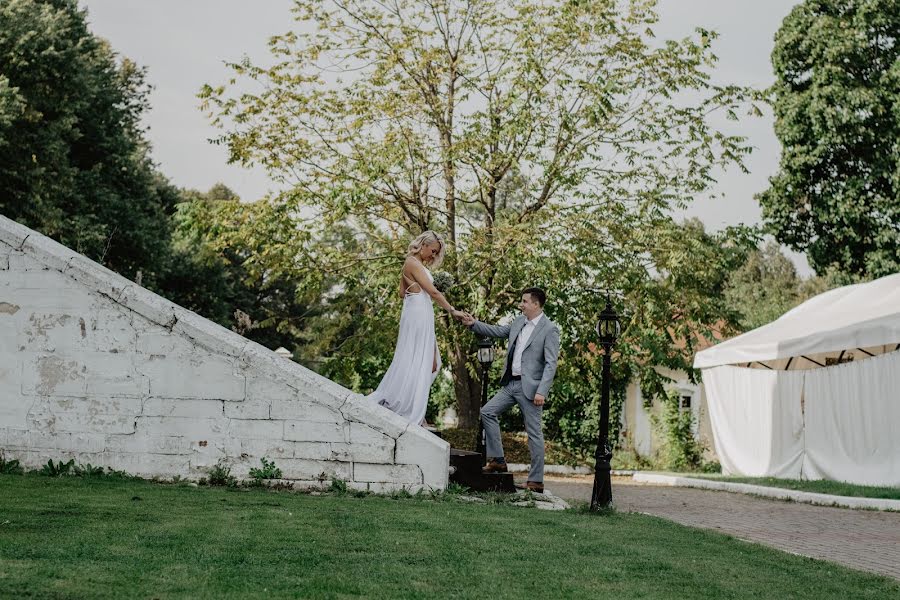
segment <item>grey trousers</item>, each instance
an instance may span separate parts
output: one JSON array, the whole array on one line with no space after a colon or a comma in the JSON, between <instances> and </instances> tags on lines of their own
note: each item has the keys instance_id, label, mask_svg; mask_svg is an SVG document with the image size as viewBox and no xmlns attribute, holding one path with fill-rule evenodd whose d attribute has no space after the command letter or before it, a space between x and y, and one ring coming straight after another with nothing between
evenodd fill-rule
<instances>
[{"instance_id":1,"label":"grey trousers","mask_svg":"<svg viewBox=\"0 0 900 600\"><path fill-rule=\"evenodd\" d=\"M486 453L488 457L497 458L504 456L498 420L498 416L510 408L514 403L518 403L520 409L523 414L531 459L531 463L528 481L543 482L544 462L544 441L542 431L542 417L543 407L535 406L532 400L526 398L522 391L521 381L511 381L494 396L481 410L481 418L485 434Z\"/></svg>"}]
</instances>

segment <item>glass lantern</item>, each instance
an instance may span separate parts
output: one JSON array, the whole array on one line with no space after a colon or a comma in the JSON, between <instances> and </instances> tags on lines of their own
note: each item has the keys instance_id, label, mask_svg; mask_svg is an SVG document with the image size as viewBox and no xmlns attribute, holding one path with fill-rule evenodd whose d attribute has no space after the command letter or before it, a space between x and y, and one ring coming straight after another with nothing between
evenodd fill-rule
<instances>
[{"instance_id":1,"label":"glass lantern","mask_svg":"<svg viewBox=\"0 0 900 600\"><path fill-rule=\"evenodd\" d=\"M597 325L597 332L600 344L607 348L612 347L615 343L621 332L621 324L617 314L611 305L609 298L607 298L606 306L600 313Z\"/></svg>"},{"instance_id":2,"label":"glass lantern","mask_svg":"<svg viewBox=\"0 0 900 600\"><path fill-rule=\"evenodd\" d=\"M482 365L487 366L493 362L495 357L495 352L492 339L486 336L484 337L480 337L477 342L478 350L477 352L478 360Z\"/></svg>"}]
</instances>

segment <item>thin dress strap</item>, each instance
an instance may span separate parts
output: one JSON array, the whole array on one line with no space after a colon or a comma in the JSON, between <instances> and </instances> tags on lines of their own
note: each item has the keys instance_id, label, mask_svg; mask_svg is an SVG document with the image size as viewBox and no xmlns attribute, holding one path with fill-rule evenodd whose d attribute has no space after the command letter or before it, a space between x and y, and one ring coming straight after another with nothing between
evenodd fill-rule
<instances>
[{"instance_id":1,"label":"thin dress strap","mask_svg":"<svg viewBox=\"0 0 900 600\"><path fill-rule=\"evenodd\" d=\"M413 280L411 284L405 287L404 295L408 295L411 294L410 289L412 287L418 285L420 289L420 292L412 293L413 294L421 293L421 285L417 282ZM401 272L402 280L403 278L404 283L410 281L405 274Z\"/></svg>"}]
</instances>

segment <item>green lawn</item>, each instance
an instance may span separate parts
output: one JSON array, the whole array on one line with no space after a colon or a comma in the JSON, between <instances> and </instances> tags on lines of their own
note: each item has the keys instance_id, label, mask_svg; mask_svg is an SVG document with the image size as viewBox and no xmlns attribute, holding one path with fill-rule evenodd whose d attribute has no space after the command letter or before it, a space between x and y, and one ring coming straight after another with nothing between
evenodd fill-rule
<instances>
[{"instance_id":1,"label":"green lawn","mask_svg":"<svg viewBox=\"0 0 900 600\"><path fill-rule=\"evenodd\" d=\"M899 598L900 583L641 515L622 514L599 516L580 511L548 512L505 505L444 500L336 497L259 490L243 491L126 481L3 475L0 479L0 597L169 597L438 598L680 598Z\"/></svg>"},{"instance_id":2,"label":"green lawn","mask_svg":"<svg viewBox=\"0 0 900 600\"><path fill-rule=\"evenodd\" d=\"M744 483L802 491L845 496L900 500L900 488L885 486L868 486L825 480L805 480L783 479L764 477L748 477L716 475L712 474L677 473L676 475L685 477L706 478L735 483Z\"/></svg>"}]
</instances>

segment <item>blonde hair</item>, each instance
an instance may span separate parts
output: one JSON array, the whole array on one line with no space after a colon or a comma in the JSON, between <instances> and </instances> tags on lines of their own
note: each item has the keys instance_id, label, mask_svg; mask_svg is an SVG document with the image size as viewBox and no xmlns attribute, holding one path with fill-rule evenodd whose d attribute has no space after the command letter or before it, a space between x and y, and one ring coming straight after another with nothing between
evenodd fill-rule
<instances>
[{"instance_id":1,"label":"blonde hair","mask_svg":"<svg viewBox=\"0 0 900 600\"><path fill-rule=\"evenodd\" d=\"M438 268L444 260L446 246L442 237L434 231L429 230L422 233L411 242L408 247L407 256L412 256L418 254L425 245L437 243L440 247L438 252L428 263L429 267L434 268Z\"/></svg>"}]
</instances>

